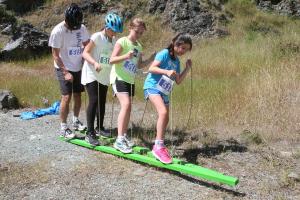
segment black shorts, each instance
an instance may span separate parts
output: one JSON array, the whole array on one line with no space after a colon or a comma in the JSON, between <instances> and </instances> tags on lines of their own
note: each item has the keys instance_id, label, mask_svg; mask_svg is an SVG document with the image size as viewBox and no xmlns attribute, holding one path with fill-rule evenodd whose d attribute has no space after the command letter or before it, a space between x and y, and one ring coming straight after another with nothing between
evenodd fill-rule
<instances>
[{"instance_id":1,"label":"black shorts","mask_svg":"<svg viewBox=\"0 0 300 200\"><path fill-rule=\"evenodd\" d=\"M134 96L135 92L135 85L133 84L131 84L121 80L116 80L114 84L112 84L112 87L114 94L121 93L126 93L130 96Z\"/></svg>"},{"instance_id":2,"label":"black shorts","mask_svg":"<svg viewBox=\"0 0 300 200\"><path fill-rule=\"evenodd\" d=\"M59 82L60 86L61 94L64 95L72 94L72 92L75 93L80 93L84 91L84 87L81 83L81 71L77 72L68 71L72 74L73 78L73 82L67 81L64 78L64 76L62 70L60 69L55 68L57 78Z\"/></svg>"}]
</instances>

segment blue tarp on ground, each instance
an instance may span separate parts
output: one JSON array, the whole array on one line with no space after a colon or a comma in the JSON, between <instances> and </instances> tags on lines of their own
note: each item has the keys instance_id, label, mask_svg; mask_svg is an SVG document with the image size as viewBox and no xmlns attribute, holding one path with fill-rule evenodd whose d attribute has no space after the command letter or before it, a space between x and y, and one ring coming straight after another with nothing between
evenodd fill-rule
<instances>
[{"instance_id":1,"label":"blue tarp on ground","mask_svg":"<svg viewBox=\"0 0 300 200\"><path fill-rule=\"evenodd\" d=\"M57 101L53 103L51 107L37 110L33 112L22 112L20 116L21 119L26 120L35 119L46 115L50 115L59 114L59 111L60 103L61 102Z\"/></svg>"}]
</instances>

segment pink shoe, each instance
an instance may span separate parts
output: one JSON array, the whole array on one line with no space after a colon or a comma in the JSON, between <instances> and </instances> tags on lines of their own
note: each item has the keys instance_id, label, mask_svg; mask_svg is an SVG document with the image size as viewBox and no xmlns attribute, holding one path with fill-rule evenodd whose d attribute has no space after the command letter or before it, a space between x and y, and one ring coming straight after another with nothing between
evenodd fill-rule
<instances>
[{"instance_id":1,"label":"pink shoe","mask_svg":"<svg viewBox=\"0 0 300 200\"><path fill-rule=\"evenodd\" d=\"M169 153L166 147L158 147L155 145L154 145L152 150L152 154L160 161L163 163L168 164L172 163L172 158Z\"/></svg>"}]
</instances>

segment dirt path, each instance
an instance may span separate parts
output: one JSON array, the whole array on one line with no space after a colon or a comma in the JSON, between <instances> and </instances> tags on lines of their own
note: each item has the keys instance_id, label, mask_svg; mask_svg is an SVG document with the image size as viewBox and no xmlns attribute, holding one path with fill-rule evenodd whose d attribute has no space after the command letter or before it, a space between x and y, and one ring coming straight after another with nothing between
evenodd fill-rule
<instances>
[{"instance_id":1,"label":"dirt path","mask_svg":"<svg viewBox=\"0 0 300 200\"><path fill-rule=\"evenodd\" d=\"M289 144L285 148L286 155L276 154L280 152L268 147L262 147L250 148L228 140L213 146L182 150L189 140L197 140L187 136L178 148L177 154L181 152L182 158L199 163L205 167L211 168L240 178L240 184L234 188L211 183L175 173L171 173L165 170L161 170L103 153L93 151L64 142L59 141L57 132L58 122L58 116L45 116L36 120L25 121L12 116L21 111L12 111L7 113L0 113L1 124L0 129L1 138L0 145L0 199L300 199L299 182L288 179L287 175L292 171L298 172L299 166L299 155L294 153L300 150L300 144ZM138 121L143 111L142 104L134 110L133 119ZM145 120L153 121L153 115L148 114Z\"/></svg>"}]
</instances>

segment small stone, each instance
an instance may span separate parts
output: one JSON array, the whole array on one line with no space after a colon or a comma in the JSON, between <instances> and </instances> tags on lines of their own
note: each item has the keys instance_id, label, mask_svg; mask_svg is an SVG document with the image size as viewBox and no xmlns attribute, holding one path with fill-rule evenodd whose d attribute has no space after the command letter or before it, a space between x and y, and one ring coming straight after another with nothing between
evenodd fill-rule
<instances>
[{"instance_id":1,"label":"small stone","mask_svg":"<svg viewBox=\"0 0 300 200\"><path fill-rule=\"evenodd\" d=\"M280 151L280 155L284 157L289 158L293 156L293 153L288 151Z\"/></svg>"},{"instance_id":2,"label":"small stone","mask_svg":"<svg viewBox=\"0 0 300 200\"><path fill-rule=\"evenodd\" d=\"M288 178L292 179L296 181L300 181L300 179L299 174L298 174L294 172L290 172L292 173L288 174Z\"/></svg>"}]
</instances>

